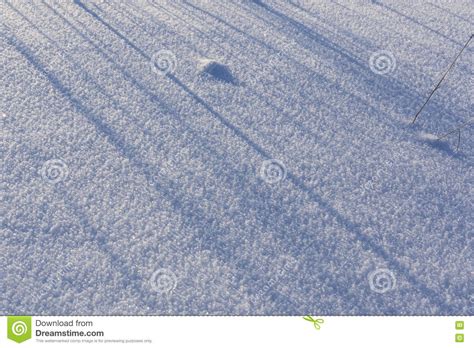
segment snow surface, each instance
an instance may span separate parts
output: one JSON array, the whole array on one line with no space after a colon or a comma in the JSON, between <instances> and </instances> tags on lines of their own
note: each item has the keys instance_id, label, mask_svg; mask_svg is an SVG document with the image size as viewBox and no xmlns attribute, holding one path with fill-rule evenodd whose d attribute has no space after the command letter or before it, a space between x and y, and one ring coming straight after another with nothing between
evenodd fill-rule
<instances>
[{"instance_id":1,"label":"snow surface","mask_svg":"<svg viewBox=\"0 0 474 348\"><path fill-rule=\"evenodd\" d=\"M10 1L0 1L0 96L2 176L2 201L0 245L0 314L177 314L466 315L474 313L473 254L473 128L469 123L473 108L473 42L468 46L412 126L413 117L474 30L472 1L361 1L160 1L156 0ZM212 58L232 73L235 83L203 77L201 61ZM458 133L436 140L464 123L458 150Z\"/></svg>"}]
</instances>

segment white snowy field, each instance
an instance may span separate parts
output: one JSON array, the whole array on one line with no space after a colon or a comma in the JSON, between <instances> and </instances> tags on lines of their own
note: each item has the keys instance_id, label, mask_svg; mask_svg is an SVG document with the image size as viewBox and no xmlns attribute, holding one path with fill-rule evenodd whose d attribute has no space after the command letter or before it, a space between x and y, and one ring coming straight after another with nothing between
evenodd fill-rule
<instances>
[{"instance_id":1,"label":"white snowy field","mask_svg":"<svg viewBox=\"0 0 474 348\"><path fill-rule=\"evenodd\" d=\"M20 1L0 0L0 96L2 179L2 200L0 246L0 314L176 314L469 315L474 313L473 252L473 63L474 42L469 43L413 124L413 118L474 31L474 6L470 0L296 1L199 1L119 0Z\"/></svg>"}]
</instances>

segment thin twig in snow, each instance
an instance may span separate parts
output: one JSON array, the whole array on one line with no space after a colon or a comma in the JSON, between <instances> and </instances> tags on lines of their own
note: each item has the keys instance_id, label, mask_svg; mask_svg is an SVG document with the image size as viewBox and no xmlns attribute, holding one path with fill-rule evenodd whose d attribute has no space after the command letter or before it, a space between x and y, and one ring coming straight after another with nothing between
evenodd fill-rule
<instances>
[{"instance_id":1,"label":"thin twig in snow","mask_svg":"<svg viewBox=\"0 0 474 348\"><path fill-rule=\"evenodd\" d=\"M467 46L468 46L474 35L472 33L469 39L455 58L453 62L451 64L438 83L432 91L425 102L416 114L413 119L412 124L414 124L417 118L421 112L427 104L435 92L440 86L442 82L445 78L454 65L457 60Z\"/></svg>"}]
</instances>

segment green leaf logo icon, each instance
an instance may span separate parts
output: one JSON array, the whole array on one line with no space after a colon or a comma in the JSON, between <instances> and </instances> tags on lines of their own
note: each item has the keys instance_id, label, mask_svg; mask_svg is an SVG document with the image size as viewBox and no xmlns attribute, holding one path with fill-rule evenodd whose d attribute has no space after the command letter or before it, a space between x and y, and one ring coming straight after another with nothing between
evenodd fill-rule
<instances>
[{"instance_id":1,"label":"green leaf logo icon","mask_svg":"<svg viewBox=\"0 0 474 348\"><path fill-rule=\"evenodd\" d=\"M309 321L313 323L314 327L316 330L320 330L321 326L324 322L325 321L321 318L314 319L312 316L306 315L308 316L303 317L304 320Z\"/></svg>"},{"instance_id":2,"label":"green leaf logo icon","mask_svg":"<svg viewBox=\"0 0 474 348\"><path fill-rule=\"evenodd\" d=\"M12 316L7 318L7 337L12 340L18 343L21 343L31 338L32 334L31 323L32 322L31 317L27 316Z\"/></svg>"}]
</instances>

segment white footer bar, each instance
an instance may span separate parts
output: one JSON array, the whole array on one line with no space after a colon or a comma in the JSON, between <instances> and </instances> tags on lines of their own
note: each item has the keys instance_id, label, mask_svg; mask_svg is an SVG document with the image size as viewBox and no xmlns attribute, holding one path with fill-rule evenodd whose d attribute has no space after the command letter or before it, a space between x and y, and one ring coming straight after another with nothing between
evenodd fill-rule
<instances>
[{"instance_id":1,"label":"white footer bar","mask_svg":"<svg viewBox=\"0 0 474 348\"><path fill-rule=\"evenodd\" d=\"M183 347L280 347L426 347L434 348L472 347L474 340L474 320L470 317L337 317L333 316L321 317L317 316L301 317L112 317L89 317L85 316L55 317L34 316L30 317L0 317L0 347L7 347L31 347L62 347L83 345L90 347L118 346Z\"/></svg>"}]
</instances>

